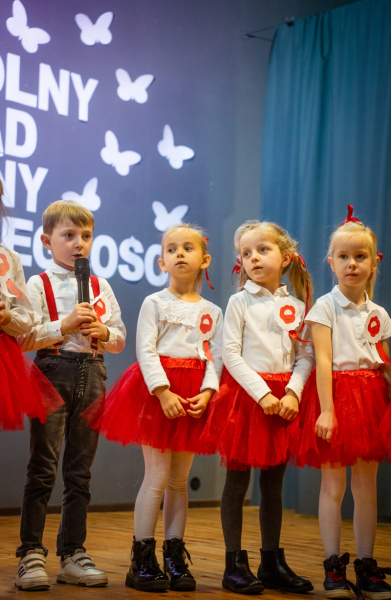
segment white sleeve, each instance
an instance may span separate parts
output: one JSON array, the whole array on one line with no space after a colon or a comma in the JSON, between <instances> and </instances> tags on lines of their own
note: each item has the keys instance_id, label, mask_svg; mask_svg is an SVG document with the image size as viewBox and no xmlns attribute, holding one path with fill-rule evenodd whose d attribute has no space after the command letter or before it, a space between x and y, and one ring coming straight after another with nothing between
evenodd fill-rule
<instances>
[{"instance_id":1,"label":"white sleeve","mask_svg":"<svg viewBox=\"0 0 391 600\"><path fill-rule=\"evenodd\" d=\"M292 339L295 353L296 359L291 378L286 387L287 392L289 388L294 392L300 401L304 386L313 368L315 363L313 346L312 342L306 344ZM310 329L307 325L300 336L302 339L307 340L311 339L311 334Z\"/></svg>"},{"instance_id":2,"label":"white sleeve","mask_svg":"<svg viewBox=\"0 0 391 600\"><path fill-rule=\"evenodd\" d=\"M207 362L206 369L201 388L201 391L208 388L218 391L223 366L222 357L223 317L221 309L219 309L216 326L216 329L213 337L209 342L210 350L214 360L213 362Z\"/></svg>"},{"instance_id":3,"label":"white sleeve","mask_svg":"<svg viewBox=\"0 0 391 600\"><path fill-rule=\"evenodd\" d=\"M49 318L43 282L40 276L32 276L27 283L27 287L34 312L33 328L29 334L19 335L17 339L18 344L24 352L39 350L63 341L63 337L61 333L61 320L52 321L48 320L43 324L44 317Z\"/></svg>"},{"instance_id":4,"label":"white sleeve","mask_svg":"<svg viewBox=\"0 0 391 600\"><path fill-rule=\"evenodd\" d=\"M315 304L310 310L307 315L305 319L305 323L307 324L312 322L322 324L332 329L333 321L333 312L331 307L327 300L322 299L318 299Z\"/></svg>"},{"instance_id":5,"label":"white sleeve","mask_svg":"<svg viewBox=\"0 0 391 600\"><path fill-rule=\"evenodd\" d=\"M8 250L13 262L14 282L23 295L20 301L15 297L6 299L6 307L11 313L11 321L0 329L10 336L16 336L30 332L33 324L33 308L29 296L27 288L23 269L19 255L15 252Z\"/></svg>"},{"instance_id":6,"label":"white sleeve","mask_svg":"<svg viewBox=\"0 0 391 600\"><path fill-rule=\"evenodd\" d=\"M106 343L99 339L99 344L102 344L105 350L112 353L120 353L125 346L126 332L125 326L121 318L121 311L112 289L108 282L104 279L99 279L101 291L105 294L109 301L111 306L111 314L109 319L104 324L109 331L109 339Z\"/></svg>"},{"instance_id":7,"label":"white sleeve","mask_svg":"<svg viewBox=\"0 0 391 600\"><path fill-rule=\"evenodd\" d=\"M390 317L385 309L382 308L381 312L384 314L384 325L381 339L382 341L387 339L391 337L391 321Z\"/></svg>"},{"instance_id":8,"label":"white sleeve","mask_svg":"<svg viewBox=\"0 0 391 600\"><path fill-rule=\"evenodd\" d=\"M136 338L136 353L139 365L143 375L146 384L151 394L157 387L164 386L171 387L166 374L161 364L157 349L158 327L159 317L157 304L148 296L142 304L138 320Z\"/></svg>"},{"instance_id":9,"label":"white sleeve","mask_svg":"<svg viewBox=\"0 0 391 600\"><path fill-rule=\"evenodd\" d=\"M231 375L256 402L257 402L270 392L270 388L262 378L252 369L248 365L242 356L242 342L245 320L244 311L245 307L242 300L232 295L227 307L224 325L222 354L224 364Z\"/></svg>"}]
</instances>

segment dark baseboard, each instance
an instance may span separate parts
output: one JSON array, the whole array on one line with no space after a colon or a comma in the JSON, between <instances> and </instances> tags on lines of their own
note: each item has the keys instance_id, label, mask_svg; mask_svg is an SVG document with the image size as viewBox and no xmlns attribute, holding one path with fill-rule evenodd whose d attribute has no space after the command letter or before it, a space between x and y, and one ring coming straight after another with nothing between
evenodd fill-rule
<instances>
[{"instance_id":1,"label":"dark baseboard","mask_svg":"<svg viewBox=\"0 0 391 600\"><path fill-rule=\"evenodd\" d=\"M129 512L134 511L134 503L118 503L116 504L93 504L89 506L88 512L92 513L101 512ZM203 508L220 507L220 500L189 500L189 508ZM0 517L13 516L20 516L21 512L20 507L0 507ZM61 514L61 506L57 505L48 507L48 514ZM249 506L250 500L245 500L244 506Z\"/></svg>"}]
</instances>

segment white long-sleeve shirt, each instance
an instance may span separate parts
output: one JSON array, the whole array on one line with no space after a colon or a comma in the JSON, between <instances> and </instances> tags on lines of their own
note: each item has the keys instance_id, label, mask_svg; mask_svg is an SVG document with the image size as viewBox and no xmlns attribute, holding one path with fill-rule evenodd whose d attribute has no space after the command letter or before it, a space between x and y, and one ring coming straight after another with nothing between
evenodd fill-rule
<instances>
[{"instance_id":1,"label":"white long-sleeve shirt","mask_svg":"<svg viewBox=\"0 0 391 600\"><path fill-rule=\"evenodd\" d=\"M74 272L65 269L52 262L49 269L45 271L49 278L53 289L59 319L51 322L43 281L39 275L32 276L29 280L27 286L34 312L33 328L30 334L21 336L16 339L24 352L39 350L45 348L55 348L55 343L62 342L61 348L66 351L79 352L91 352L91 337L82 335L76 329L61 335L61 320L70 315L78 301L77 281ZM111 316L104 324L109 329L109 339L106 343L98 339L98 352L103 353L107 352L118 353L122 351L125 345L126 330L121 318L121 312L111 287L105 279L99 277L100 292L104 294L111 307ZM90 282L90 299L94 297Z\"/></svg>"},{"instance_id":2,"label":"white long-sleeve shirt","mask_svg":"<svg viewBox=\"0 0 391 600\"><path fill-rule=\"evenodd\" d=\"M208 389L218 390L222 367L221 350L222 340L223 318L221 309L209 301L202 299L196 303L191 303L180 300L166 289L145 298L141 308L138 320L136 342L136 351L138 362L147 386L150 392L161 386L171 386L160 361L160 356L166 356L174 358L192 358L207 361L202 345L197 334L196 325L200 312L208 311L216 324L213 336L208 342L214 361L207 362L201 390Z\"/></svg>"},{"instance_id":3,"label":"white long-sleeve shirt","mask_svg":"<svg viewBox=\"0 0 391 600\"><path fill-rule=\"evenodd\" d=\"M10 336L16 336L30 332L33 324L33 308L28 293L23 269L19 255L14 251L0 244L0 262L2 267L1 286L9 293L6 282L9 278L22 293L23 297L19 301L16 296L10 297L2 293L0 298L6 304L6 310L11 311L11 319L9 323L1 328L2 331ZM6 273L6 263L9 263L9 269Z\"/></svg>"},{"instance_id":4,"label":"white long-sleeve shirt","mask_svg":"<svg viewBox=\"0 0 391 600\"><path fill-rule=\"evenodd\" d=\"M376 370L383 362L379 356L375 345L368 342L364 334L364 325L371 311L378 310L382 317L381 321L380 340L385 340L391 337L391 320L385 309L372 302L365 293L366 300L359 307L345 297L336 285L331 292L319 298L306 317L305 322L309 324L314 323L322 324L332 329L332 370L337 371L367 369Z\"/></svg>"},{"instance_id":5,"label":"white long-sleeve shirt","mask_svg":"<svg viewBox=\"0 0 391 600\"><path fill-rule=\"evenodd\" d=\"M286 297L291 297L285 285L278 288L274 295L264 288L249 280L245 284L245 289L231 297L226 310L223 339L223 362L230 374L257 403L271 390L266 382L257 373L293 373L286 389L292 390L300 400L303 388L314 364L313 349L312 344L306 344L295 341L290 337L288 332L281 329L276 320L273 311L277 298ZM294 302L299 306L302 314L304 314L304 304L294 297Z\"/></svg>"}]
</instances>

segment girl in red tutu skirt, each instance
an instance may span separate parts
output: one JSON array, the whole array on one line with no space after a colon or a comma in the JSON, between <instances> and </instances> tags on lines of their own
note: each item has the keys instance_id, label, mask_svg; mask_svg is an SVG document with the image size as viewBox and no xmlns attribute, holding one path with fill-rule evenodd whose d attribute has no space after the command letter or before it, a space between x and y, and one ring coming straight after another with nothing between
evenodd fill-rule
<instances>
[{"instance_id":1,"label":"girl in red tutu skirt","mask_svg":"<svg viewBox=\"0 0 391 600\"><path fill-rule=\"evenodd\" d=\"M379 258L377 254L376 238L373 232L352 216L353 208L349 206L348 217L331 237L327 260L338 281L333 290L319 299L304 320L311 327L316 357L316 370L311 375L304 391L300 415L302 436L296 464L322 468L322 480L319 504L319 522L326 557L324 589L326 598L350 597L350 586L359 595L365 595L373 600L391 598L391 587L384 580L386 571L378 568L373 556L377 519L376 479L378 464L384 459L385 449L378 430L386 413L388 400L388 389L380 371L389 360L388 339L391 335L391 321L385 310L371 301ZM354 527L358 557L354 564L357 588L346 580L346 566L349 561L349 553L340 554L341 520L341 505L346 489L346 466L352 466L351 486L354 499Z\"/></svg>"},{"instance_id":2,"label":"girl in red tutu skirt","mask_svg":"<svg viewBox=\"0 0 391 600\"><path fill-rule=\"evenodd\" d=\"M309 581L298 576L286 565L283 548L279 548L282 514L282 484L287 461L297 448L299 433L299 422L297 418L302 390L314 364L312 345L301 342L296 331L303 318L305 310L304 300L309 304L311 285L303 260L298 254L296 242L280 227L273 223L250 221L238 228L235 235L235 244L238 254L236 270L239 277L239 292L231 297L226 312L223 339L223 354L224 368L220 389L211 402L209 416L202 439L214 442L228 470L221 505L221 516L226 548L226 567L222 586L236 593L247 594L259 594L264 587L299 593L310 591L313 587ZM250 570L246 551L241 549L242 507L250 479L251 467L260 468L260 486L261 494L260 523L262 539L262 560L256 579ZM287 276L293 296L281 282L282 276Z\"/></svg>"},{"instance_id":3,"label":"girl in red tutu skirt","mask_svg":"<svg viewBox=\"0 0 391 600\"><path fill-rule=\"evenodd\" d=\"M38 417L42 423L46 421L46 415L63 404L62 400L43 374L39 370L22 352L17 343L15 336L29 333L32 329L33 319L33 310L28 295L21 261L17 253L0 244L0 283L1 287L0 320L0 431L24 429L24 417ZM4 219L6 215L3 203L3 187L0 179L0 216Z\"/></svg>"},{"instance_id":4,"label":"girl in red tutu skirt","mask_svg":"<svg viewBox=\"0 0 391 600\"><path fill-rule=\"evenodd\" d=\"M203 273L209 265L211 258L207 251L207 240L199 228L183 224L165 231L162 242L162 253L159 264L162 271L169 274L171 282L168 288L147 297L142 305L137 326L136 350L138 361L127 370L111 388L102 405L87 410L87 421L108 439L124 444L142 444L145 463L145 477L136 500L134 517L135 531L130 568L126 581L127 586L146 591L170 590L195 590L195 581L185 561L187 553L183 540L187 514L187 481L194 454L213 454L216 448L212 443L199 441L206 421L208 403L218 386L222 368L221 349L223 319L221 309L198 295L202 282ZM155 553L155 530L163 492L165 494L163 511L165 538L163 549L165 574L160 570Z\"/></svg>"}]
</instances>

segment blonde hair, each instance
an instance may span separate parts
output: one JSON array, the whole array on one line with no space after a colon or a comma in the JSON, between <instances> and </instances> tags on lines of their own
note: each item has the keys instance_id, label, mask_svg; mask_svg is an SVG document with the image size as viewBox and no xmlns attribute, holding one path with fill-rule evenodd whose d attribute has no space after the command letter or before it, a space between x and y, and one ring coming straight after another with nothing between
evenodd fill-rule
<instances>
[{"instance_id":1,"label":"blonde hair","mask_svg":"<svg viewBox=\"0 0 391 600\"><path fill-rule=\"evenodd\" d=\"M328 257L332 257L336 241L342 237L347 238L359 235L364 241L369 251L372 263L372 267L376 269L366 283L365 290L369 298L372 299L376 280L377 270L377 239L372 229L366 226L359 221L349 221L345 222L334 231L330 238L328 253Z\"/></svg>"},{"instance_id":2,"label":"blonde hair","mask_svg":"<svg viewBox=\"0 0 391 600\"><path fill-rule=\"evenodd\" d=\"M50 204L45 210L42 217L43 227L44 233L51 235L54 228L60 221L67 220L71 220L76 225L80 227L90 227L94 230L94 218L92 213L81 204L75 201L67 200L60 200Z\"/></svg>"},{"instance_id":3,"label":"blonde hair","mask_svg":"<svg viewBox=\"0 0 391 600\"><path fill-rule=\"evenodd\" d=\"M183 229L188 230L197 235L199 244L200 244L203 256L208 254L207 246L208 240L205 232L201 227L187 223L183 223L171 227L164 231L162 238L161 247L161 255L163 258L164 248L164 242L166 237L170 234ZM203 277L203 273L206 269L200 269L196 280L196 284L195 289L200 294L202 289Z\"/></svg>"},{"instance_id":4,"label":"blonde hair","mask_svg":"<svg viewBox=\"0 0 391 600\"><path fill-rule=\"evenodd\" d=\"M8 212L4 204L3 198L4 192L3 184L0 178L0 218L3 218L8 216Z\"/></svg>"},{"instance_id":5,"label":"blonde hair","mask_svg":"<svg viewBox=\"0 0 391 600\"><path fill-rule=\"evenodd\" d=\"M264 221L251 220L246 222L237 229L234 236L234 242L237 252L237 262L240 267L238 274L238 291L243 290L246 281L250 279L243 266L240 254L240 241L243 235L251 231L258 231L265 234L270 240L278 246L283 258L287 254L291 254L291 262L287 266L283 268L282 275L287 277L290 289L293 293L295 297L304 302L306 301L307 289L307 282L309 291L309 307L312 306L312 297L313 291L312 280L306 269L299 258L298 243L289 236L288 232L275 223Z\"/></svg>"}]
</instances>

